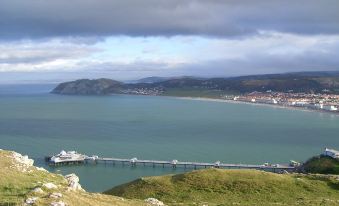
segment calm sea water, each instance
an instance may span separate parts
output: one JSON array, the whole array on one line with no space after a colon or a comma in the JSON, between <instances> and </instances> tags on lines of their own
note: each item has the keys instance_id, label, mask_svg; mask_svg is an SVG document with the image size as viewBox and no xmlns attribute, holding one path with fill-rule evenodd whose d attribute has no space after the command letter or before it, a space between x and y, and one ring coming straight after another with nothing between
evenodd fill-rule
<instances>
[{"instance_id":1,"label":"calm sea water","mask_svg":"<svg viewBox=\"0 0 339 206\"><path fill-rule=\"evenodd\" d=\"M103 191L121 183L125 183L139 177L172 173L183 172L183 169L157 168L139 166L135 168L118 165L114 166L109 164L79 166L51 167L44 164L44 156L57 153L61 150L75 150L89 155L94 154L107 157L171 160L203 161L214 162L219 160L225 163L287 163L291 159L303 161L312 156L319 154L325 146L339 149L339 116L324 113L308 112L253 105L187 100L165 97L115 95L102 97L88 96L63 96L48 94L52 85L36 86L0 86L0 148L14 150L26 154L35 159L36 163L51 171L67 174L73 172L80 176L81 185L90 191Z\"/></svg>"}]
</instances>

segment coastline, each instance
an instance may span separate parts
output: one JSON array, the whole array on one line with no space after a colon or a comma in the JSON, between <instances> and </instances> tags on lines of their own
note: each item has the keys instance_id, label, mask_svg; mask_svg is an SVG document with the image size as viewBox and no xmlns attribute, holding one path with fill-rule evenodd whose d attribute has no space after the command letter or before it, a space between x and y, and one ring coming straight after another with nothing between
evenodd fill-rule
<instances>
[{"instance_id":1,"label":"coastline","mask_svg":"<svg viewBox=\"0 0 339 206\"><path fill-rule=\"evenodd\" d=\"M296 107L283 105L277 104L270 104L260 103L254 102L256 103L251 102L239 101L223 99L218 98L198 97L192 97L164 95L150 95L130 94L113 93L106 95L102 95L104 96L119 95L125 96L123 95L130 96L140 96L167 97L177 99L185 100L204 101L216 102L223 103L240 104L244 104L258 106L272 107L275 108L291 110L298 111L310 112L327 114L338 115L339 117L339 112L330 111L324 110L320 110L302 107ZM65 94L60 94L63 95ZM69 95L72 96L74 95Z\"/></svg>"},{"instance_id":2,"label":"coastline","mask_svg":"<svg viewBox=\"0 0 339 206\"><path fill-rule=\"evenodd\" d=\"M307 112L322 113L328 114L339 115L339 112L334 112L323 110L319 110L307 108L299 107L287 106L276 104L255 103L240 101L221 99L216 98L196 97L185 97L169 96L165 96L168 97L172 97L178 99L188 100L201 101L219 102L222 103L241 104L253 105L258 106L264 106L276 108L301 111Z\"/></svg>"}]
</instances>

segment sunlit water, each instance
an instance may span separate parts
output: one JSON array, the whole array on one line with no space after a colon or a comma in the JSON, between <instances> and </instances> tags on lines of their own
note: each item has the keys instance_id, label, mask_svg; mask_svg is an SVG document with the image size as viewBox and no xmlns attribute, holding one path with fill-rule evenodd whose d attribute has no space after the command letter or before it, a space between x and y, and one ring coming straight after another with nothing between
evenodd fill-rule
<instances>
[{"instance_id":1,"label":"sunlit water","mask_svg":"<svg viewBox=\"0 0 339 206\"><path fill-rule=\"evenodd\" d=\"M51 171L67 174L73 172L80 176L81 185L90 191L103 191L119 184L127 182L142 176L158 175L170 173L184 172L183 168L176 169L157 167L156 168L139 166L135 167L107 164L56 167L50 167L43 162L45 156L57 153L61 150L73 150L90 155L94 154L106 157L129 158L168 160L176 159L184 161L201 161L214 162L219 160L225 163L252 163L261 164L265 162L280 163L287 163L290 159L303 161L312 156L320 153L325 146L339 149L339 116L322 113L300 111L263 106L203 101L196 101L164 97L115 95L99 97L95 96L65 96L48 94L51 85L33 87L31 86L0 86L0 148L14 150L26 154L35 159L37 165L42 166Z\"/></svg>"}]
</instances>

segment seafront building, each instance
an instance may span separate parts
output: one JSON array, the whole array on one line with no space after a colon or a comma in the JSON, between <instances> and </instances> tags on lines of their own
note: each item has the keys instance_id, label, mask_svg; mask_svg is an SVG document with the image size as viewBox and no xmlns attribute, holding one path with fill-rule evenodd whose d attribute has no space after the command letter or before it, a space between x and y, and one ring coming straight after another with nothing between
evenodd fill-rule
<instances>
[{"instance_id":1,"label":"seafront building","mask_svg":"<svg viewBox=\"0 0 339 206\"><path fill-rule=\"evenodd\" d=\"M339 151L333 149L325 148L324 152L323 153L324 156L328 156L336 159L339 159Z\"/></svg>"},{"instance_id":2,"label":"seafront building","mask_svg":"<svg viewBox=\"0 0 339 206\"><path fill-rule=\"evenodd\" d=\"M239 101L252 103L273 104L284 106L297 107L307 108L310 109L327 111L334 112L339 112L339 95L331 94L318 94L296 93L292 93L276 92L269 91L265 92L253 92L246 94L236 96L228 95L222 96L222 98L235 101Z\"/></svg>"}]
</instances>

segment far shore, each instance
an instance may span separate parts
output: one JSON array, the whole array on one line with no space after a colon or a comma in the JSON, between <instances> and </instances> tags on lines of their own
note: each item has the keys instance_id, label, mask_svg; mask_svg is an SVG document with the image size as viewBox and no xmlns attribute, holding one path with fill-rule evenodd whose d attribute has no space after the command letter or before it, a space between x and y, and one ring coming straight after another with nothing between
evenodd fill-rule
<instances>
[{"instance_id":1,"label":"far shore","mask_svg":"<svg viewBox=\"0 0 339 206\"><path fill-rule=\"evenodd\" d=\"M322 110L311 109L302 107L297 107L274 104L256 103L241 101L230 100L214 98L200 97L181 97L173 96L169 96L167 97L172 97L174 98L187 100L204 101L219 102L224 103L239 104L243 104L261 106L265 106L277 108L292 110L295 110L309 112L323 113L330 114L339 115L339 112L330 111Z\"/></svg>"}]
</instances>

